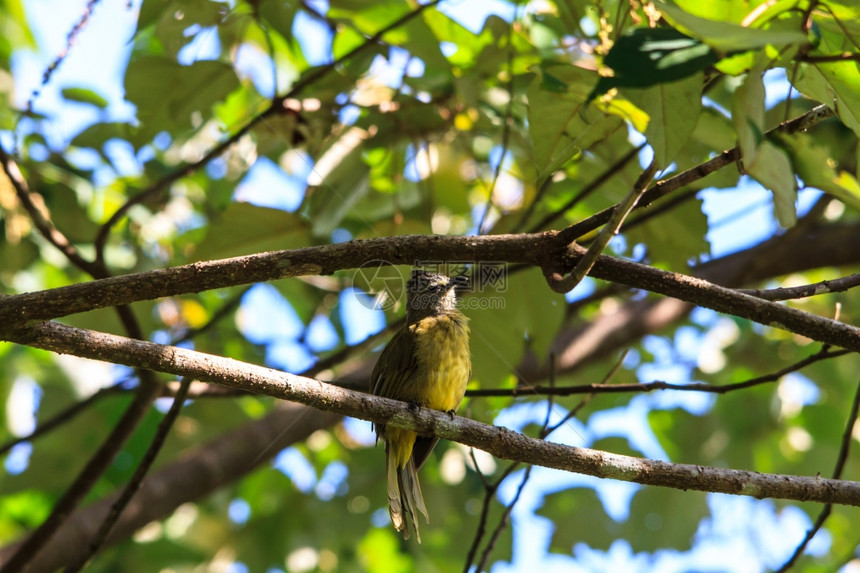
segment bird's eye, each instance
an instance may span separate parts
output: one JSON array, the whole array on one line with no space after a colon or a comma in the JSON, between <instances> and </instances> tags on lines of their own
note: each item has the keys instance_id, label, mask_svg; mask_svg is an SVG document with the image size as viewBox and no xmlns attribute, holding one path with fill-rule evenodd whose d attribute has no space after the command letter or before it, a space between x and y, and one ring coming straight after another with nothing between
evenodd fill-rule
<instances>
[{"instance_id":1,"label":"bird's eye","mask_svg":"<svg viewBox=\"0 0 860 573\"><path fill-rule=\"evenodd\" d=\"M437 292L440 288L441 285L437 284L432 284L428 286L428 291L431 292Z\"/></svg>"}]
</instances>

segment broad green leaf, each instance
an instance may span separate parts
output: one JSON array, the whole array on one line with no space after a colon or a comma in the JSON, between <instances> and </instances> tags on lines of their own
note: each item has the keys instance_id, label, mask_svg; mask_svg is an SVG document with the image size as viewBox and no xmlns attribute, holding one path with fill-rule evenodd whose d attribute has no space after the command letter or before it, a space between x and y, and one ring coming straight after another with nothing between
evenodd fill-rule
<instances>
[{"instance_id":1,"label":"broad green leaf","mask_svg":"<svg viewBox=\"0 0 860 573\"><path fill-rule=\"evenodd\" d=\"M11 521L22 527L18 534L24 534L24 528L32 529L38 526L50 513L54 501L40 489L31 489L23 490L13 494L0 497L0 522Z\"/></svg>"},{"instance_id":2,"label":"broad green leaf","mask_svg":"<svg viewBox=\"0 0 860 573\"><path fill-rule=\"evenodd\" d=\"M766 0L721 0L718 2L703 2L699 0L673 0L673 4L687 13L693 16L714 21L729 22L738 24L748 16L751 10L756 8Z\"/></svg>"},{"instance_id":3,"label":"broad green leaf","mask_svg":"<svg viewBox=\"0 0 860 573\"><path fill-rule=\"evenodd\" d=\"M788 156L784 151L769 141L764 141L760 147L756 156L752 163L744 163L744 169L761 184L772 191L774 196L774 211L777 219L782 226L786 228L792 227L796 222L796 212L797 186L793 168Z\"/></svg>"},{"instance_id":4,"label":"broad green leaf","mask_svg":"<svg viewBox=\"0 0 860 573\"><path fill-rule=\"evenodd\" d=\"M91 89L78 87L68 87L61 90L62 96L68 100L92 105L101 109L107 108L109 102L102 96Z\"/></svg>"},{"instance_id":5,"label":"broad green leaf","mask_svg":"<svg viewBox=\"0 0 860 573\"><path fill-rule=\"evenodd\" d=\"M476 292L463 300L462 309L471 318L470 325L472 330L471 345L473 360L473 376L484 387L490 388L503 386L503 381L510 376L517 376L517 367L527 350L542 362L546 360L551 342L564 317L564 299L562 295L546 294L540 296L520 297L508 296L508 292L526 292L537 293L545 286L545 281L540 272L535 270L509 275L507 265L501 264L497 275L489 274L483 275L489 280L479 281Z\"/></svg>"},{"instance_id":6,"label":"broad green leaf","mask_svg":"<svg viewBox=\"0 0 860 573\"><path fill-rule=\"evenodd\" d=\"M672 22L680 26L686 31L718 51L725 53L737 52L764 47L770 45L781 47L791 44L807 44L807 38L803 33L797 30L774 30L750 28L724 21L711 20L692 15L674 5L667 2L660 1L656 3L657 8Z\"/></svg>"},{"instance_id":7,"label":"broad green leaf","mask_svg":"<svg viewBox=\"0 0 860 573\"><path fill-rule=\"evenodd\" d=\"M755 67L747 76L741 85L736 89L732 103L732 117L738 137L738 142L744 162L752 162L755 158L763 137L765 129L764 123L765 119L765 94L761 68Z\"/></svg>"},{"instance_id":8,"label":"broad green leaf","mask_svg":"<svg viewBox=\"0 0 860 573\"><path fill-rule=\"evenodd\" d=\"M263 20L282 36L286 39L292 38L292 29L297 9L297 5L289 2L284 2L281 0L264 0L259 3L258 12L259 17Z\"/></svg>"},{"instance_id":9,"label":"broad green leaf","mask_svg":"<svg viewBox=\"0 0 860 573\"><path fill-rule=\"evenodd\" d=\"M760 68L755 67L748 75L741 86L736 90L733 102L732 116L738 135L738 139L745 171L765 187L772 191L774 198L774 209L777 219L782 226L787 228L793 226L796 221L796 209L797 187L792 166L787 154L769 141L763 139L765 127L764 87Z\"/></svg>"},{"instance_id":10,"label":"broad green leaf","mask_svg":"<svg viewBox=\"0 0 860 573\"><path fill-rule=\"evenodd\" d=\"M841 120L856 134L860 135L860 72L856 63L846 61L842 62L824 63L815 65L815 69L821 76L826 85L826 89L830 99L820 100L836 110Z\"/></svg>"},{"instance_id":11,"label":"broad green leaf","mask_svg":"<svg viewBox=\"0 0 860 573\"><path fill-rule=\"evenodd\" d=\"M688 268L699 260L701 256L710 253L710 246L707 240L708 220L702 209L702 200L693 198L672 209L668 216L649 220L624 233L630 246L640 243L646 246L649 259L655 263L664 264L669 268L681 271Z\"/></svg>"},{"instance_id":12,"label":"broad green leaf","mask_svg":"<svg viewBox=\"0 0 860 573\"><path fill-rule=\"evenodd\" d=\"M701 103L703 78L700 73L675 82L657 85L644 90L625 89L623 93L650 117L644 134L655 153L657 164L662 167L668 167L678 153L686 144L696 127L702 107Z\"/></svg>"},{"instance_id":13,"label":"broad green leaf","mask_svg":"<svg viewBox=\"0 0 860 573\"><path fill-rule=\"evenodd\" d=\"M295 214L276 209L262 207L242 202L233 202L221 213L210 222L206 236L194 249L190 256L193 260L211 260L262 252L294 248L308 244L309 237L307 223Z\"/></svg>"},{"instance_id":14,"label":"broad green leaf","mask_svg":"<svg viewBox=\"0 0 860 573\"><path fill-rule=\"evenodd\" d=\"M373 2L356 2L352 0L332 0L326 17L342 21L356 28L363 34L368 36L375 34L381 29L414 9L410 4L401 0L385 0ZM422 59L428 66L440 69L449 69L448 61L441 52L438 39L429 28L422 17L412 19L407 23L384 34L383 41L389 44L403 47Z\"/></svg>"},{"instance_id":15,"label":"broad green leaf","mask_svg":"<svg viewBox=\"0 0 860 573\"><path fill-rule=\"evenodd\" d=\"M231 66L217 61L198 61L188 66L183 66L170 59L156 56L145 56L131 60L125 77L126 98L137 107L137 115L140 125L132 141L138 146L148 142L158 133L165 130L180 135L194 127L201 120L205 121L211 117L213 105L224 100L234 90L239 87L239 82Z\"/></svg>"},{"instance_id":16,"label":"broad green leaf","mask_svg":"<svg viewBox=\"0 0 860 573\"><path fill-rule=\"evenodd\" d=\"M715 69L727 75L737 76L747 72L755 65L756 53L752 51L747 51L725 57L715 64Z\"/></svg>"},{"instance_id":17,"label":"broad green leaf","mask_svg":"<svg viewBox=\"0 0 860 573\"><path fill-rule=\"evenodd\" d=\"M702 143L708 146L711 151L722 151L733 148L737 143L737 137L730 120L725 116L712 108L704 108L701 113L693 136Z\"/></svg>"},{"instance_id":18,"label":"broad green leaf","mask_svg":"<svg viewBox=\"0 0 860 573\"><path fill-rule=\"evenodd\" d=\"M0 7L0 18L2 18L2 34L0 34L0 70L10 70L9 61L13 51L18 48L31 49L36 49L36 41L28 22L28 16L24 0L5 0Z\"/></svg>"},{"instance_id":19,"label":"broad green leaf","mask_svg":"<svg viewBox=\"0 0 860 573\"><path fill-rule=\"evenodd\" d=\"M701 520L708 515L707 495L701 492L675 492L664 488L640 486L632 497L629 516L619 522L610 517L592 489L581 487L561 490L547 495L538 514L555 524L551 545L556 552L563 553L580 544L586 544L593 550L608 550L618 538L627 540L635 552L649 552L668 547L683 550L690 549ZM684 512L667 512L666 508L674 504L683 504Z\"/></svg>"},{"instance_id":20,"label":"broad green leaf","mask_svg":"<svg viewBox=\"0 0 860 573\"><path fill-rule=\"evenodd\" d=\"M71 141L71 145L79 147L91 148L100 152L106 162L110 161L109 157L103 153L103 147L106 142L112 139L127 139L131 130L131 126L125 123L115 122L99 122L92 124L76 135Z\"/></svg>"},{"instance_id":21,"label":"broad green leaf","mask_svg":"<svg viewBox=\"0 0 860 573\"><path fill-rule=\"evenodd\" d=\"M362 157L364 141L370 135L357 127L348 131L327 150L317 162L314 169L314 174L306 193L306 200L301 211L312 221L313 236L326 238L342 221L370 191L369 180L370 168ZM372 221L364 219L363 226L369 228Z\"/></svg>"},{"instance_id":22,"label":"broad green leaf","mask_svg":"<svg viewBox=\"0 0 860 573\"><path fill-rule=\"evenodd\" d=\"M622 125L619 118L605 115L587 104L587 98L591 87L598 78L596 73L568 65L552 65L542 67L528 90L529 107L528 111L529 129L535 156L535 165L538 176L538 188L540 183L572 158L578 155Z\"/></svg>"},{"instance_id":23,"label":"broad green leaf","mask_svg":"<svg viewBox=\"0 0 860 573\"><path fill-rule=\"evenodd\" d=\"M855 36L860 33L860 6L853 0L828 0L821 3L825 9L816 10L813 22L816 27L827 29L839 36L846 42L850 44Z\"/></svg>"},{"instance_id":24,"label":"broad green leaf","mask_svg":"<svg viewBox=\"0 0 860 573\"><path fill-rule=\"evenodd\" d=\"M837 171L836 164L824 146L814 144L809 136L805 134L794 134L790 137L781 137L780 142L789 152L798 175L803 181L806 186L820 189L831 194L846 204L860 211L860 187L856 178L851 174L843 170Z\"/></svg>"},{"instance_id":25,"label":"broad green leaf","mask_svg":"<svg viewBox=\"0 0 860 573\"><path fill-rule=\"evenodd\" d=\"M620 37L605 58L604 65L612 69L613 73L612 77L601 77L588 99L605 92L614 87L647 87L664 83L669 83L686 78L716 63L720 58L708 45L670 28L635 28Z\"/></svg>"},{"instance_id":26,"label":"broad green leaf","mask_svg":"<svg viewBox=\"0 0 860 573\"><path fill-rule=\"evenodd\" d=\"M456 49L447 58L450 63L455 66L470 67L474 65L485 47L493 43L494 38L490 30L486 28L476 35L442 12L437 10L427 10L423 16L427 25L436 37L441 41L450 42Z\"/></svg>"},{"instance_id":27,"label":"broad green leaf","mask_svg":"<svg viewBox=\"0 0 860 573\"><path fill-rule=\"evenodd\" d=\"M211 34L210 28L218 26L234 11L241 9L241 5L229 11L224 3L211 0L144 0L140 10L140 16L134 38L133 62L135 58L150 55L158 55L175 58L179 51L193 41L197 33Z\"/></svg>"}]
</instances>

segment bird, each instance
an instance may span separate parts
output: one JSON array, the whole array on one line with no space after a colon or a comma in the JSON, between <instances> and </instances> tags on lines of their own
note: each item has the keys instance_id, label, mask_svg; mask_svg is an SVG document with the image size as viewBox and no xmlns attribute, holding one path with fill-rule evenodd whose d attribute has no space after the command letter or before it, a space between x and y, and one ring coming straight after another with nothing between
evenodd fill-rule
<instances>
[{"instance_id":1,"label":"bird","mask_svg":"<svg viewBox=\"0 0 860 573\"><path fill-rule=\"evenodd\" d=\"M457 309L455 288L469 283L466 277L450 277L415 269L406 285L406 323L392 338L382 352L372 372L370 384L372 394L406 402L412 407L429 408L453 414L462 402L471 374L468 318ZM417 474L439 440L434 436L420 436L416 432L382 424L375 424L376 438L385 441L388 502L390 516L395 529L403 534L404 539L410 539L410 525L419 544L421 541L416 513L422 513L429 524L429 518Z\"/></svg>"}]
</instances>

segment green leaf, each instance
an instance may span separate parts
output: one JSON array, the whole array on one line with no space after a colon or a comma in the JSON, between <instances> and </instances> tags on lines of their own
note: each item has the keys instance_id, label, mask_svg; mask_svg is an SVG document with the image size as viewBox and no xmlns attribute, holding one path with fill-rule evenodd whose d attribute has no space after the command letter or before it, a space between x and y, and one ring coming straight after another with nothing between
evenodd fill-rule
<instances>
[{"instance_id":1,"label":"green leaf","mask_svg":"<svg viewBox=\"0 0 860 573\"><path fill-rule=\"evenodd\" d=\"M546 360L553 337L564 317L564 299L562 295L520 296L507 296L508 292L536 293L545 288L545 281L539 271L531 270L513 275L507 275L507 265L501 264L499 280L486 281L476 287L477 291L463 300L462 307L471 320L470 325L472 330L471 345L473 360L473 376L485 387L500 387L508 376L516 375L516 368L527 349L541 361Z\"/></svg>"},{"instance_id":2,"label":"green leaf","mask_svg":"<svg viewBox=\"0 0 860 573\"><path fill-rule=\"evenodd\" d=\"M732 102L732 117L738 137L738 142L743 160L750 163L754 161L764 131L765 111L765 94L761 68L755 67L750 72L735 92Z\"/></svg>"},{"instance_id":3,"label":"green leaf","mask_svg":"<svg viewBox=\"0 0 860 573\"><path fill-rule=\"evenodd\" d=\"M708 230L708 220L702 209L702 201L694 198L672 209L671 216L651 219L623 233L630 246L640 243L646 245L649 259L654 263L663 264L672 269L686 269L699 260L700 256L710 252L710 245L706 238Z\"/></svg>"},{"instance_id":4,"label":"green leaf","mask_svg":"<svg viewBox=\"0 0 860 573\"><path fill-rule=\"evenodd\" d=\"M594 492L589 489L578 487L564 490L547 495L538 515L551 520L556 525L550 546L555 552L565 553L578 544L586 544L593 550L608 550L617 539L626 539L636 552L654 551L668 547L683 550L689 549L700 522L708 515L707 495L701 492L679 492L657 487L640 487L631 500L629 516L620 522L610 518ZM685 511L673 512L666 509L682 503ZM585 514L589 519L580 519Z\"/></svg>"},{"instance_id":5,"label":"green leaf","mask_svg":"<svg viewBox=\"0 0 860 573\"><path fill-rule=\"evenodd\" d=\"M549 176L572 158L578 155L623 125L622 119L607 115L586 103L590 89L598 77L596 73L569 65L548 65L539 68L539 74L532 83L528 91L529 106L528 111L529 129L535 156L535 166L538 177L537 187Z\"/></svg>"},{"instance_id":6,"label":"green leaf","mask_svg":"<svg viewBox=\"0 0 860 573\"><path fill-rule=\"evenodd\" d=\"M227 209L210 223L205 239L194 248L192 258L196 260L210 260L276 250L288 249L306 245L309 239L307 224L297 215L277 209L262 207L242 202L233 202L228 205Z\"/></svg>"},{"instance_id":7,"label":"green leaf","mask_svg":"<svg viewBox=\"0 0 860 573\"><path fill-rule=\"evenodd\" d=\"M27 528L36 528L49 515L54 501L40 489L28 489L0 497L0 522L12 521Z\"/></svg>"},{"instance_id":8,"label":"green leaf","mask_svg":"<svg viewBox=\"0 0 860 573\"><path fill-rule=\"evenodd\" d=\"M860 185L855 177L847 171L841 170L837 172L836 163L825 146L815 145L810 137L805 134L794 134L790 137L781 137L780 141L790 154L792 162L796 169L798 176L802 179L806 186L820 189L831 194L846 204L860 211Z\"/></svg>"},{"instance_id":9,"label":"green leaf","mask_svg":"<svg viewBox=\"0 0 860 573\"><path fill-rule=\"evenodd\" d=\"M258 4L258 16L267 23L286 39L292 39L292 28L297 10L297 5L289 2L285 2L281 0L264 0Z\"/></svg>"},{"instance_id":10,"label":"green leaf","mask_svg":"<svg viewBox=\"0 0 860 573\"><path fill-rule=\"evenodd\" d=\"M337 20L342 20L357 29L364 35L371 35L376 33L387 24L406 14L413 9L408 3L402 0L382 0L371 2L348 0L331 0L327 17ZM401 46L422 59L428 66L439 69L449 69L449 63L442 53L439 44L439 40L422 18L414 18L405 24L390 31L384 35L383 41L391 45Z\"/></svg>"},{"instance_id":11,"label":"green leaf","mask_svg":"<svg viewBox=\"0 0 860 573\"><path fill-rule=\"evenodd\" d=\"M110 103L102 96L90 89L77 87L70 87L68 88L63 88L61 92L63 97L68 100L92 105L104 110Z\"/></svg>"},{"instance_id":12,"label":"green leaf","mask_svg":"<svg viewBox=\"0 0 860 573\"><path fill-rule=\"evenodd\" d=\"M792 227L796 222L796 212L797 186L792 165L787 154L781 149L769 141L764 141L760 147L755 159L752 163L744 165L746 171L761 184L773 192L774 200L774 211L777 219L782 226L786 228Z\"/></svg>"},{"instance_id":13,"label":"green leaf","mask_svg":"<svg viewBox=\"0 0 860 573\"><path fill-rule=\"evenodd\" d=\"M709 46L672 28L635 28L620 37L612 47L604 60L604 64L613 70L613 77L602 77L588 99L605 92L614 87L647 87L676 81L695 74L717 62L720 58Z\"/></svg>"},{"instance_id":14,"label":"green leaf","mask_svg":"<svg viewBox=\"0 0 860 573\"><path fill-rule=\"evenodd\" d=\"M842 122L856 134L860 135L860 73L856 63L847 61L809 65L805 64L801 66L801 72L795 84L801 92L814 98L835 110Z\"/></svg>"},{"instance_id":15,"label":"green leaf","mask_svg":"<svg viewBox=\"0 0 860 573\"><path fill-rule=\"evenodd\" d=\"M240 85L232 67L218 61L198 61L188 66L183 66L170 59L157 56L144 56L130 61L126 75L125 86L127 99L137 106L137 115L140 125L132 141L138 146L148 142L159 132L166 131L179 135L211 117L213 105L223 100Z\"/></svg>"},{"instance_id":16,"label":"green leaf","mask_svg":"<svg viewBox=\"0 0 860 573\"><path fill-rule=\"evenodd\" d=\"M662 1L656 3L658 9L674 24L679 25L694 37L709 45L717 51L730 54L771 45L776 47L780 47L792 44L807 44L807 36L798 30L774 30L751 28L728 22L712 20L692 15L674 5Z\"/></svg>"},{"instance_id":17,"label":"green leaf","mask_svg":"<svg viewBox=\"0 0 860 573\"><path fill-rule=\"evenodd\" d=\"M654 86L645 90L625 89L624 94L650 117L644 134L654 151L657 164L662 167L667 167L686 144L696 127L702 108L701 102L703 78L701 72L682 80Z\"/></svg>"},{"instance_id":18,"label":"green leaf","mask_svg":"<svg viewBox=\"0 0 860 573\"><path fill-rule=\"evenodd\" d=\"M129 135L130 131L130 127L127 123L113 122L99 122L89 126L72 139L71 145L81 147L91 148L101 152L104 145L109 139L126 139ZM101 154L106 162L110 161L108 156Z\"/></svg>"},{"instance_id":19,"label":"green leaf","mask_svg":"<svg viewBox=\"0 0 860 573\"><path fill-rule=\"evenodd\" d=\"M739 145L745 171L765 187L772 191L774 198L774 209L777 219L782 226L787 228L793 226L796 221L796 207L797 187L792 166L787 154L769 141L763 140L765 126L764 87L760 68L756 66L747 76L741 86L736 90L732 104L732 118L738 134Z\"/></svg>"},{"instance_id":20,"label":"green leaf","mask_svg":"<svg viewBox=\"0 0 860 573\"><path fill-rule=\"evenodd\" d=\"M363 140L368 135L356 127L348 132L323 155L315 166L315 180L310 181L303 212L312 222L312 234L317 237L328 237L353 210L356 205L369 193L369 167L362 157ZM364 226L369 227L371 222L365 219Z\"/></svg>"}]
</instances>

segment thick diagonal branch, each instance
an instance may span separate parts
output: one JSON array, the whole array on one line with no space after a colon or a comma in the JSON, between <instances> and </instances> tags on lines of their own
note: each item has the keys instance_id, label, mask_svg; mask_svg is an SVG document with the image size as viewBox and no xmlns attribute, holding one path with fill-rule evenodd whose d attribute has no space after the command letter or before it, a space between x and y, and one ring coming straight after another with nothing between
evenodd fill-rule
<instances>
[{"instance_id":1,"label":"thick diagonal branch","mask_svg":"<svg viewBox=\"0 0 860 573\"><path fill-rule=\"evenodd\" d=\"M49 322L31 326L18 342L40 348L193 378L304 404L314 408L441 437L484 450L499 458L510 459L561 470L648 485L713 492L860 506L860 482L761 473L650 460L538 440L509 430L427 409L417 410L405 407L403 403L345 389L319 381L196 351L156 344Z\"/></svg>"}]
</instances>

